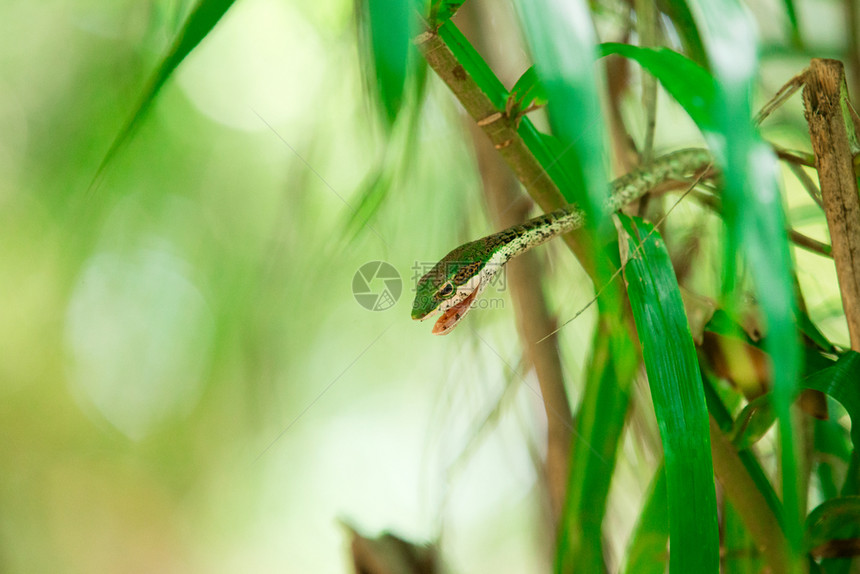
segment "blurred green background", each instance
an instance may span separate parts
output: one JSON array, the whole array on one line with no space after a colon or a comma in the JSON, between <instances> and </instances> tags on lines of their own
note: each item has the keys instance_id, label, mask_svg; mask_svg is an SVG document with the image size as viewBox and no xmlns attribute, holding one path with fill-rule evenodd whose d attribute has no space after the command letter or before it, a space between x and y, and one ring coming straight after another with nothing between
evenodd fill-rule
<instances>
[{"instance_id":1,"label":"blurred green background","mask_svg":"<svg viewBox=\"0 0 860 574\"><path fill-rule=\"evenodd\" d=\"M351 1L240 0L168 82L138 130L91 188L101 161L192 6L180 0L0 0L0 482L0 572L342 572L348 569L347 536L340 519L371 535L388 529L417 542L439 539L446 561L461 572L519 572L548 570L552 535L546 530L537 461L545 444L543 408L532 373L524 372L510 304L503 290L495 294L501 308L474 315L452 335L439 339L408 319L415 269L430 264L459 243L494 231L486 218L468 132L450 95L432 74L408 144L386 149L384 132L365 90ZM616 564L656 462L631 437L613 483L609 514ZM847 342L832 262L795 251L810 314L833 340ZM555 244L543 250L554 272L548 293L561 320L574 315L593 295L593 288L571 257ZM392 308L374 313L357 304L351 289L359 266L377 259L391 263L403 277L403 294ZM800 2L811 42L825 52L840 50L839 6L829 2ZM560 334L574 401L595 317L589 311ZM696 130L679 109L662 100L667 116L657 145L696 144ZM809 60L777 55L765 61L763 100ZM389 190L378 212L354 234L348 224L366 191L381 179ZM823 217L805 218L810 202L801 189L788 194L794 227L825 240ZM804 122L796 99L770 128L803 146ZM528 65L522 48L515 47L501 76L509 85ZM489 24L511 32L510 6ZM609 40L614 19L610 6L599 23ZM754 8L768 38L769 7ZM652 415L634 423L654 426Z\"/></svg>"}]
</instances>

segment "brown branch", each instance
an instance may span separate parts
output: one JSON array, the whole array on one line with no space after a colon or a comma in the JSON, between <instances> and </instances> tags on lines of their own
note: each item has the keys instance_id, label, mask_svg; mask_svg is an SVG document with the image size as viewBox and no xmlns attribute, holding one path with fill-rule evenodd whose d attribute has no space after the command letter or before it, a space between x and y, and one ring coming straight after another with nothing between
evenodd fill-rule
<instances>
[{"instance_id":1,"label":"brown branch","mask_svg":"<svg viewBox=\"0 0 860 574\"><path fill-rule=\"evenodd\" d=\"M567 203L559 190L517 132L517 118L508 117L503 110L497 109L492 102L458 61L452 52L436 32L429 30L420 34L415 41L431 68L447 85L457 99L484 133L530 195L546 213L559 208ZM596 280L595 267L592 258L597 251L592 248L593 240L584 229L565 234L563 239L592 278Z\"/></svg>"},{"instance_id":2,"label":"brown branch","mask_svg":"<svg viewBox=\"0 0 860 574\"><path fill-rule=\"evenodd\" d=\"M803 166L791 162L787 162L789 168L816 204L823 209L823 201L821 196L821 192L809 174L805 170Z\"/></svg>"},{"instance_id":3,"label":"brown branch","mask_svg":"<svg viewBox=\"0 0 860 574\"><path fill-rule=\"evenodd\" d=\"M832 250L851 342L851 349L860 352L860 199L854 167L853 148L857 140L852 119L848 113L848 95L843 66L838 60L814 59L811 63L803 93L805 112L815 156L823 202L831 238Z\"/></svg>"},{"instance_id":4,"label":"brown branch","mask_svg":"<svg viewBox=\"0 0 860 574\"><path fill-rule=\"evenodd\" d=\"M787 231L790 240L797 246L807 250L829 258L833 257L831 246L827 244L800 233L790 227ZM706 193L695 190L691 193L701 204L719 214L722 209L720 198L710 193Z\"/></svg>"},{"instance_id":5,"label":"brown branch","mask_svg":"<svg viewBox=\"0 0 860 574\"><path fill-rule=\"evenodd\" d=\"M815 166L814 156L805 152L787 150L772 144L772 148L779 159L794 164L814 168Z\"/></svg>"},{"instance_id":6,"label":"brown branch","mask_svg":"<svg viewBox=\"0 0 860 574\"><path fill-rule=\"evenodd\" d=\"M540 388L546 414L547 428L546 480L553 526L557 527L562 512L567 484L573 418L565 386L557 344L536 344L544 335L555 330L556 323L549 313L539 278L544 275L538 252L532 251L510 261L505 268L506 280L514 307L516 323L529 361L534 368ZM494 219L501 229L523 222L528 216L530 202L523 197L515 180L480 134L476 134L475 141L487 202Z\"/></svg>"},{"instance_id":7,"label":"brown branch","mask_svg":"<svg viewBox=\"0 0 860 574\"><path fill-rule=\"evenodd\" d=\"M547 333L555 330L556 323L549 313L539 278L545 276L538 253L533 251L511 260L505 268L506 280L514 307L514 315L528 362L532 365L539 383L547 420L547 453L543 463L551 526L550 532L555 532L562 514L568 479L573 417L564 382L562 367L557 345L536 344ZM493 219L500 229L521 223L527 219L532 202L523 196L515 177L480 131L477 122L470 125L485 195ZM461 11L461 24L465 30L473 30L476 46L488 55L488 62L492 64L500 58L485 37L484 23L489 14L482 14L480 5L469 3Z\"/></svg>"},{"instance_id":8,"label":"brown branch","mask_svg":"<svg viewBox=\"0 0 860 574\"><path fill-rule=\"evenodd\" d=\"M725 493L740 516L757 546L768 562L771 572L775 574L789 572L786 549L787 545L781 527L767 502L744 466L735 447L722 431L712 417L710 417L710 434L712 455L715 473Z\"/></svg>"}]
</instances>

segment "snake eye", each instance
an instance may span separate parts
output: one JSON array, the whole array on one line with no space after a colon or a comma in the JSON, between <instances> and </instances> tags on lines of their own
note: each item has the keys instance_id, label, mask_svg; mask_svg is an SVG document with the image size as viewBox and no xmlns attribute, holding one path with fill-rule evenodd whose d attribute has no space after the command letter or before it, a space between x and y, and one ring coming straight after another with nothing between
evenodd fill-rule
<instances>
[{"instance_id":1,"label":"snake eye","mask_svg":"<svg viewBox=\"0 0 860 574\"><path fill-rule=\"evenodd\" d=\"M454 292L454 288L451 282L447 282L439 289L438 293L440 297L446 298L450 297Z\"/></svg>"}]
</instances>

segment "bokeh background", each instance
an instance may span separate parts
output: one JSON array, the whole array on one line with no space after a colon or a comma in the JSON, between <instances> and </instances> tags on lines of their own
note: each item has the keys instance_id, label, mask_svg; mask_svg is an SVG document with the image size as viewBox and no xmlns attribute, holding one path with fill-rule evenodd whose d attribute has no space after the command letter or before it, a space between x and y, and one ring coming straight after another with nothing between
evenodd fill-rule
<instances>
[{"instance_id":1,"label":"bokeh background","mask_svg":"<svg viewBox=\"0 0 860 574\"><path fill-rule=\"evenodd\" d=\"M387 137L367 92L351 1L240 0L170 80L132 138L91 186L103 158L192 5L181 0L0 0L0 572L344 572L349 570L347 524L370 536L387 529L415 542L437 542L452 572L544 572L552 562L539 469L545 437L543 408L533 376L524 365L505 288L492 292L493 309L474 313L450 337L431 337L430 326L408 320L415 274L463 241L495 231L486 216L469 131L455 102L432 73L412 123ZM627 440L613 485L608 522L617 564L655 464L654 446ZM847 342L832 262L795 251L810 314L832 340ZM779 2L757 2L751 7L764 37L762 102L806 63L809 56L780 50ZM546 291L561 320L575 315L595 292L570 254L552 244L542 250L551 272ZM352 296L354 273L369 261L387 261L402 275L403 294L391 308L369 312ZM798 2L814 55L838 55L847 44L837 1ZM528 65L510 5L502 3L479 20L496 37L511 38L501 50L507 67L497 71L509 87ZM576 400L594 318L589 310L562 331L560 341L572 400ZM699 143L694 127L680 110L662 101L658 149ZM787 177L790 220L804 233L825 240L825 227L805 194ZM803 148L806 131L798 101L791 102L766 128ZM611 41L617 15L609 2L597 22L602 39ZM676 210L679 233L703 220L684 204ZM642 126L635 97L630 95L630 122ZM380 205L368 217L355 215L368 199ZM653 426L653 416L641 415L633 423ZM374 279L370 289L380 293L386 283Z\"/></svg>"}]
</instances>

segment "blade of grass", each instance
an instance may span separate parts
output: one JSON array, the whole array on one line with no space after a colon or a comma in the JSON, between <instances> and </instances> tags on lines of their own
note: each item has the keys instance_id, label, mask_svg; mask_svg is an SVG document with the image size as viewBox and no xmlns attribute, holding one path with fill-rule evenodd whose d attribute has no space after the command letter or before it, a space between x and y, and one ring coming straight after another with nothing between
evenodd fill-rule
<instances>
[{"instance_id":1,"label":"blade of grass","mask_svg":"<svg viewBox=\"0 0 860 574\"><path fill-rule=\"evenodd\" d=\"M463 0L434 0L431 2L429 22L433 26L438 26L448 21L459 9L463 3Z\"/></svg>"},{"instance_id":2,"label":"blade of grass","mask_svg":"<svg viewBox=\"0 0 860 574\"><path fill-rule=\"evenodd\" d=\"M588 366L582 402L577 412L566 501L559 534L555 568L556 573L587 572L596 573L605 572L602 526L608 492L614 472L619 439L623 430L629 399L629 386L638 367L637 353L625 331L618 329L602 318L595 332L590 362ZM613 330L623 336L611 336Z\"/></svg>"},{"instance_id":3,"label":"blade of grass","mask_svg":"<svg viewBox=\"0 0 860 574\"><path fill-rule=\"evenodd\" d=\"M367 0L366 9L369 37L373 63L373 72L376 82L377 93L388 127L393 125L402 106L409 62L410 39L412 35L413 13L413 5L407 0Z\"/></svg>"},{"instance_id":4,"label":"blade of grass","mask_svg":"<svg viewBox=\"0 0 860 574\"><path fill-rule=\"evenodd\" d=\"M860 494L860 457L858 457L858 445L860 445L860 387L856 384L860 379L860 353L848 350L835 364L809 376L801 382L801 387L820 391L839 401L848 413L851 419L851 436L853 447L849 468L842 491L842 496Z\"/></svg>"},{"instance_id":5,"label":"blade of grass","mask_svg":"<svg viewBox=\"0 0 860 574\"><path fill-rule=\"evenodd\" d=\"M848 539L860 537L860 496L846 496L826 501L814 509L807 518L805 525L805 543L809 550L835 539Z\"/></svg>"},{"instance_id":6,"label":"blade of grass","mask_svg":"<svg viewBox=\"0 0 860 574\"><path fill-rule=\"evenodd\" d=\"M684 109L703 132L715 131L716 126L712 112L716 91L716 86L713 78L706 69L681 54L665 48L644 48L627 44L611 43L604 43L599 46L599 56L604 57L613 54L619 55L637 62L661 83L666 90Z\"/></svg>"},{"instance_id":7,"label":"blade of grass","mask_svg":"<svg viewBox=\"0 0 860 574\"><path fill-rule=\"evenodd\" d=\"M669 538L669 519L667 509L667 490L665 469L662 463L655 473L646 501L628 546L627 561L623 570L622 574L663 574L666 568L667 558L667 546Z\"/></svg>"},{"instance_id":8,"label":"blade of grass","mask_svg":"<svg viewBox=\"0 0 860 574\"><path fill-rule=\"evenodd\" d=\"M640 219L621 216L622 223L629 236L628 242L631 258L625 268L628 293L639 336L664 450L668 498L670 538L670 572L719 572L719 537L713 467L711 457L708 416L695 348L672 264L662 239L652 226Z\"/></svg>"},{"instance_id":9,"label":"blade of grass","mask_svg":"<svg viewBox=\"0 0 860 574\"><path fill-rule=\"evenodd\" d=\"M95 185L106 167L139 124L167 80L185 58L212 30L236 0L200 0L188 16L180 32L167 55L163 59L144 90L136 107L114 140L103 159L93 179L91 188Z\"/></svg>"},{"instance_id":10,"label":"blade of grass","mask_svg":"<svg viewBox=\"0 0 860 574\"><path fill-rule=\"evenodd\" d=\"M547 111L554 136L560 140L565 149L571 148L570 156L574 157L579 168L575 173L569 170L575 183L574 198L588 213L587 221L596 229L605 227L607 220L604 216L604 202L607 190L604 163L604 140L602 115L599 102L594 61L595 36L591 19L585 3L580 0L569 1L557 0L537 0L532 2L518 2L518 9L541 83L548 99Z\"/></svg>"},{"instance_id":11,"label":"blade of grass","mask_svg":"<svg viewBox=\"0 0 860 574\"><path fill-rule=\"evenodd\" d=\"M661 11L668 15L677 30L686 53L697 63L705 67L709 65L707 57L700 33L690 10L688 3L683 0L662 0L657 3Z\"/></svg>"},{"instance_id":12,"label":"blade of grass","mask_svg":"<svg viewBox=\"0 0 860 574\"><path fill-rule=\"evenodd\" d=\"M751 122L752 85L758 68L756 34L746 13L736 0L697 0L700 23L707 32L707 46L717 87L717 96L712 113L726 144L721 159L725 183L723 195L724 219L728 231L724 259L725 294L730 302L735 300L735 263L738 252L745 254L754 281L757 298L768 326L767 351L774 366L774 406L779 424L780 456L785 530L789 545L791 570L800 570L801 526L798 467L790 407L797 392L797 381L800 370L800 356L794 319L796 315L790 253L783 212L775 179L776 167L774 154L760 139Z\"/></svg>"}]
</instances>

